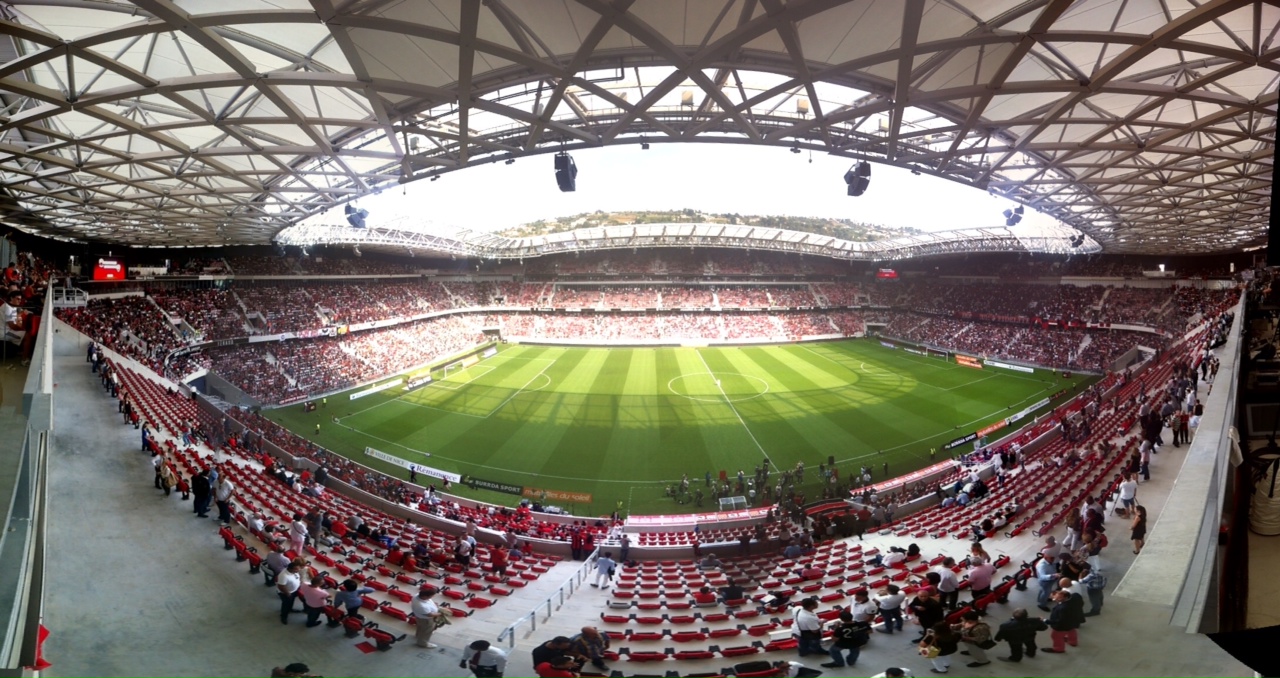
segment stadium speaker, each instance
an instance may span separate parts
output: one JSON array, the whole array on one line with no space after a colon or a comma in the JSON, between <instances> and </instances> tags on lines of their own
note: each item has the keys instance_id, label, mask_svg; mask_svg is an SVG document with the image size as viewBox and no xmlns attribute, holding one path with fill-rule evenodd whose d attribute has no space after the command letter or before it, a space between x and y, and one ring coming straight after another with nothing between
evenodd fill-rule
<instances>
[{"instance_id":1,"label":"stadium speaker","mask_svg":"<svg viewBox=\"0 0 1280 678\"><path fill-rule=\"evenodd\" d=\"M871 171L871 167L869 163L862 161L849 169L844 176L844 180L847 185L847 196L856 197L863 195L868 188Z\"/></svg>"},{"instance_id":2,"label":"stadium speaker","mask_svg":"<svg viewBox=\"0 0 1280 678\"><path fill-rule=\"evenodd\" d=\"M1017 225L1022 220L1024 212L1024 207L1020 205L1012 210L1008 209L1004 210L1003 215L1005 218L1007 227L1011 227Z\"/></svg>"},{"instance_id":3,"label":"stadium speaker","mask_svg":"<svg viewBox=\"0 0 1280 678\"><path fill-rule=\"evenodd\" d=\"M576 164L573 159L567 152L562 151L556 154L555 159L556 180L561 192L572 192L576 191L576 179L577 171Z\"/></svg>"},{"instance_id":4,"label":"stadium speaker","mask_svg":"<svg viewBox=\"0 0 1280 678\"><path fill-rule=\"evenodd\" d=\"M346 204L344 210L348 223L354 228L366 228L365 220L368 215L368 211L363 209L357 208L350 204Z\"/></svg>"}]
</instances>

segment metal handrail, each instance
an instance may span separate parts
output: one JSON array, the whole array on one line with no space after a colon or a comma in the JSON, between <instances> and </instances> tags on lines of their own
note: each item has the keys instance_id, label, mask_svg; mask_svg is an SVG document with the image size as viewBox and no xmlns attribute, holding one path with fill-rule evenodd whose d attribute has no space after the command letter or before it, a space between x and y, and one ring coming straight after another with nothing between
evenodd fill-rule
<instances>
[{"instance_id":1,"label":"metal handrail","mask_svg":"<svg viewBox=\"0 0 1280 678\"><path fill-rule=\"evenodd\" d=\"M600 550L598 546L586 559L584 563L554 592L530 611L502 630L497 637L497 643L507 642L508 648L514 648L516 640L515 634L517 629L526 623L530 624L528 633L533 633L537 628L539 611L545 607L546 614L542 619L543 624L550 619L554 612L562 607L567 599L573 595L576 591L591 574Z\"/></svg>"}]
</instances>

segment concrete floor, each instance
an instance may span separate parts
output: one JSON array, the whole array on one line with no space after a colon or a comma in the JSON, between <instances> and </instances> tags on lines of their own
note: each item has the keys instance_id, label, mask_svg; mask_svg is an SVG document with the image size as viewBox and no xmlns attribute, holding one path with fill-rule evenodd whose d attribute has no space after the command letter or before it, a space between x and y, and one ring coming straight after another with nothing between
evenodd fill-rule
<instances>
[{"instance_id":1,"label":"concrete floor","mask_svg":"<svg viewBox=\"0 0 1280 678\"><path fill-rule=\"evenodd\" d=\"M192 517L187 504L153 490L150 463L140 451L137 431L121 423L112 400L105 395L84 364L82 348L60 336L57 346L56 446L50 465L50 522L46 626L53 632L44 650L54 676L268 676L271 667L301 660L325 676L466 676L457 664L463 645L478 637L493 640L500 629L536 604L571 573L569 563L543 577L537 590L522 591L485 616L461 620L435 635L443 650L426 652L405 644L386 653L362 654L337 630L278 624L276 596L221 547L213 522ZM1081 630L1081 646L1064 656L1042 655L1021 664L996 663L970 670L955 656L951 675L1017 676L1152 675L1247 676L1254 674L1203 636L1190 635L1168 626L1169 610L1114 599ZM605 593L589 589L576 595L534 634L519 638L506 675L533 676L527 650L548 637L573 634L582 625L599 619ZM900 665L919 675L930 675L928 662L916 655L903 637L876 635L855 667L826 672L827 676L866 676ZM1154 511L1170 491L1181 457L1175 449L1157 456L1153 481L1140 487L1140 500ZM1113 587L1133 558L1119 519L1111 519L1116 535L1103 559ZM722 660L637 665L615 664L626 673L710 672L733 663ZM1015 540L998 539L987 550L1023 559L1035 550L1038 541L1028 534ZM1034 607L1034 591L1015 592L1011 607L992 607L992 622L1003 621L1013 606ZM926 554L963 552L964 542L928 540L920 545ZM866 544L888 545L906 540L871 537ZM794 655L760 655L775 659L797 659Z\"/></svg>"}]
</instances>

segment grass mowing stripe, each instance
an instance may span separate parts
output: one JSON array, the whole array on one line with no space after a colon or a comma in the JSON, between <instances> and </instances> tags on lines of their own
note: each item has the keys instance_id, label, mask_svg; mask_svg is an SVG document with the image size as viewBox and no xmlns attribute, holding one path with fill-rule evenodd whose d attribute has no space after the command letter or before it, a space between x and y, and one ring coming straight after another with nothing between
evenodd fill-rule
<instances>
[{"instance_id":1,"label":"grass mowing stripe","mask_svg":"<svg viewBox=\"0 0 1280 678\"><path fill-rule=\"evenodd\" d=\"M698 349L694 349L694 352L698 357L709 374L715 379L715 383L726 404L740 423L752 441L759 450L770 463L776 467L766 450L761 445L752 431L740 414L721 384L721 380L716 377Z\"/></svg>"}]
</instances>

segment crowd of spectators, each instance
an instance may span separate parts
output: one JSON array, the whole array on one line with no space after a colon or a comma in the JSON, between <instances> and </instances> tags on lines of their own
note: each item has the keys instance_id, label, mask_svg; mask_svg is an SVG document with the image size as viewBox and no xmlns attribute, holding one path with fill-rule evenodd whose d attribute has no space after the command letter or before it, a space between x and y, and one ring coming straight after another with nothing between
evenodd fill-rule
<instances>
[{"instance_id":1,"label":"crowd of spectators","mask_svg":"<svg viewBox=\"0 0 1280 678\"><path fill-rule=\"evenodd\" d=\"M158 373L163 373L164 357L184 343L173 324L150 299L142 296L129 296L115 299L91 299L85 307L60 309L55 313L59 318L105 347L139 361Z\"/></svg>"},{"instance_id":2,"label":"crowd of spectators","mask_svg":"<svg viewBox=\"0 0 1280 678\"><path fill-rule=\"evenodd\" d=\"M211 288L179 288L175 289L157 289L150 292L151 296L164 311L183 320L197 332L204 341L211 341L244 336L251 333L239 304L230 290Z\"/></svg>"},{"instance_id":3,"label":"crowd of spectators","mask_svg":"<svg viewBox=\"0 0 1280 678\"><path fill-rule=\"evenodd\" d=\"M258 319L250 317L250 321L259 323L263 333L272 334L317 329L322 325L322 318L317 314L316 305L308 286L240 286L235 291L249 313L256 312L260 315ZM332 290L334 298L350 291L345 287L341 291Z\"/></svg>"}]
</instances>

